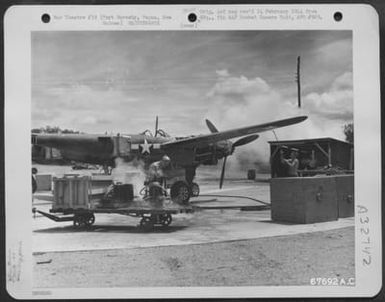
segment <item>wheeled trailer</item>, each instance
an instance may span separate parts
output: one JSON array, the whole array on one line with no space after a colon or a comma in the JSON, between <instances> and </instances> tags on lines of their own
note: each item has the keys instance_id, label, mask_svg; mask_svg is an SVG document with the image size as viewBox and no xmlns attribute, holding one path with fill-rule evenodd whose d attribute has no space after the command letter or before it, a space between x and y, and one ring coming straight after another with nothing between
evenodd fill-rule
<instances>
[{"instance_id":1,"label":"wheeled trailer","mask_svg":"<svg viewBox=\"0 0 385 302\"><path fill-rule=\"evenodd\" d=\"M137 207L115 208L76 209L51 209L49 214L40 210L34 209L34 212L42 215L56 222L73 221L74 227L79 228L89 227L95 223L95 214L118 214L141 218L139 225L143 230L149 231L153 229L155 225L166 227L172 223L172 215L183 213L191 213L195 211L195 207L191 206L180 206L182 207L167 208L161 207L163 208ZM60 214L65 216L58 216L54 214Z\"/></svg>"}]
</instances>

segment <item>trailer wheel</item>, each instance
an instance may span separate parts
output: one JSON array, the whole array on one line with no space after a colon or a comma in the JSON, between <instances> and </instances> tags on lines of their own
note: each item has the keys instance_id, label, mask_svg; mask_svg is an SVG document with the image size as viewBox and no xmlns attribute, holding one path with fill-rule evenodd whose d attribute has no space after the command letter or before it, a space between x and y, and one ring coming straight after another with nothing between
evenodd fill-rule
<instances>
[{"instance_id":1,"label":"trailer wheel","mask_svg":"<svg viewBox=\"0 0 385 302\"><path fill-rule=\"evenodd\" d=\"M159 218L160 218L160 222L162 225L163 226L169 226L171 224L172 220L172 216L169 214L161 214Z\"/></svg>"},{"instance_id":2,"label":"trailer wheel","mask_svg":"<svg viewBox=\"0 0 385 302\"><path fill-rule=\"evenodd\" d=\"M192 197L196 197L199 196L200 192L200 189L198 184L194 182L191 185L191 195Z\"/></svg>"},{"instance_id":3,"label":"trailer wheel","mask_svg":"<svg viewBox=\"0 0 385 302\"><path fill-rule=\"evenodd\" d=\"M149 231L153 230L154 225L152 220L151 217L142 217L141 221L140 222L140 227L145 231Z\"/></svg>"},{"instance_id":4,"label":"trailer wheel","mask_svg":"<svg viewBox=\"0 0 385 302\"><path fill-rule=\"evenodd\" d=\"M187 204L189 200L190 196L190 188L187 183L186 183L182 181L178 181L172 185L170 192L171 198L174 201L180 204Z\"/></svg>"},{"instance_id":5,"label":"trailer wheel","mask_svg":"<svg viewBox=\"0 0 385 302\"><path fill-rule=\"evenodd\" d=\"M95 220L95 215L93 213L89 213L86 217L85 215L85 224L86 226L90 226L94 224Z\"/></svg>"},{"instance_id":6,"label":"trailer wheel","mask_svg":"<svg viewBox=\"0 0 385 302\"><path fill-rule=\"evenodd\" d=\"M79 228L85 225L86 221L83 215L75 215L73 221L73 223L74 227Z\"/></svg>"}]
</instances>

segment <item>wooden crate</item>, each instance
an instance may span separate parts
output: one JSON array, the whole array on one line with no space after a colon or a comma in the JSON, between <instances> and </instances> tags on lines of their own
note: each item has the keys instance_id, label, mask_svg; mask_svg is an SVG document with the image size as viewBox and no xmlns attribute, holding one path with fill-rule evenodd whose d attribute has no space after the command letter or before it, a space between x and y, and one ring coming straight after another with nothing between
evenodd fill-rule
<instances>
[{"instance_id":1,"label":"wooden crate","mask_svg":"<svg viewBox=\"0 0 385 302\"><path fill-rule=\"evenodd\" d=\"M277 221L297 223L311 223L338 220L338 210L335 178L326 176L324 177L304 177L282 178L275 178L271 179L271 214L272 220Z\"/></svg>"},{"instance_id":2,"label":"wooden crate","mask_svg":"<svg viewBox=\"0 0 385 302\"><path fill-rule=\"evenodd\" d=\"M52 187L52 175L50 174L36 174L37 191L51 191Z\"/></svg>"},{"instance_id":3,"label":"wooden crate","mask_svg":"<svg viewBox=\"0 0 385 302\"><path fill-rule=\"evenodd\" d=\"M336 175L335 178L337 194L338 208L338 218L353 217L354 215L354 175Z\"/></svg>"},{"instance_id":4,"label":"wooden crate","mask_svg":"<svg viewBox=\"0 0 385 302\"><path fill-rule=\"evenodd\" d=\"M59 178L53 178L54 188L53 193L54 197L53 210L58 209L88 209L89 207L90 176L83 176L73 175L71 176L66 176Z\"/></svg>"}]
</instances>

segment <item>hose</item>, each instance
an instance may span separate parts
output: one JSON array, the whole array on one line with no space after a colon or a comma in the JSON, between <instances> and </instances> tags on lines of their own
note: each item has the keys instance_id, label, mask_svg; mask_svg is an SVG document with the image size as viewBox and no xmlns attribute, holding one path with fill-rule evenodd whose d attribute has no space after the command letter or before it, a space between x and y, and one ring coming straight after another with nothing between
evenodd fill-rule
<instances>
[{"instance_id":1,"label":"hose","mask_svg":"<svg viewBox=\"0 0 385 302\"><path fill-rule=\"evenodd\" d=\"M253 201L258 202L265 205L269 205L271 204L257 199L245 196L227 195L208 194L200 194L199 197L201 196L204 197L225 197L236 198L240 198L249 199ZM199 202L198 200L197 202Z\"/></svg>"}]
</instances>

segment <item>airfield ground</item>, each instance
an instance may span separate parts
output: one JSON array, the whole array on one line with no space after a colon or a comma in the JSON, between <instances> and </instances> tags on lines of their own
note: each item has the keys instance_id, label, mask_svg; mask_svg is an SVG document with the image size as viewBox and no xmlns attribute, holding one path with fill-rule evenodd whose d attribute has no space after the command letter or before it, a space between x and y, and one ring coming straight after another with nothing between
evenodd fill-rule
<instances>
[{"instance_id":1,"label":"airfield ground","mask_svg":"<svg viewBox=\"0 0 385 302\"><path fill-rule=\"evenodd\" d=\"M340 229L293 235L234 241L175 246L165 246L142 248L131 248L68 252L34 253L34 286L47 288L58 287L121 287L162 286L172 287L177 286L246 286L269 285L310 285L310 279L315 277L350 278L354 275L354 231L352 226ZM36 264L50 260L50 264Z\"/></svg>"},{"instance_id":2,"label":"airfield ground","mask_svg":"<svg viewBox=\"0 0 385 302\"><path fill-rule=\"evenodd\" d=\"M261 285L308 285L312 277L328 277L349 278L354 277L354 218L347 218L330 222L302 225L271 222L270 211L204 210L191 214L175 215L173 223L166 229L156 229L151 233L144 233L137 228L138 218L107 214L97 214L95 225L86 230L74 230L71 222L56 223L38 215L33 219L33 279L35 288L101 287L166 286L238 286ZM269 183L263 181L257 182L238 179L234 178L226 181L224 190L218 193L217 182L203 177L200 182L202 194L243 195L270 202ZM254 201L236 198L223 198L201 197L205 206L228 205L256 205ZM51 203L49 196L41 193L36 195L35 206L39 209L48 211Z\"/></svg>"}]
</instances>

